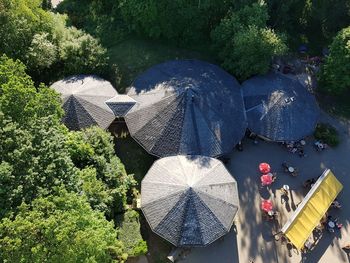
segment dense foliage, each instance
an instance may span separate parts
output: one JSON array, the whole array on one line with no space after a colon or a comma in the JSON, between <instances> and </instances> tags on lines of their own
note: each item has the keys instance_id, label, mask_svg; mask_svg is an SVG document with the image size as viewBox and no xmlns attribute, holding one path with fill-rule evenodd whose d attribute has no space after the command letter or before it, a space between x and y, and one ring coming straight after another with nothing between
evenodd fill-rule
<instances>
[{"instance_id":1,"label":"dense foliage","mask_svg":"<svg viewBox=\"0 0 350 263\"><path fill-rule=\"evenodd\" d=\"M114 262L124 262L127 256L123 248L122 242L117 240L117 232L113 227L113 223L106 220L101 212L92 210L85 198L76 194L62 191L58 196L49 196L45 198L39 198L35 200L30 204L23 203L20 207L18 215L13 218L4 218L0 224L0 258L2 262L73 262L99 262L103 263Z\"/></svg>"},{"instance_id":2,"label":"dense foliage","mask_svg":"<svg viewBox=\"0 0 350 263\"><path fill-rule=\"evenodd\" d=\"M0 52L4 53L13 58L19 59L26 64L31 75L37 80L48 80L52 79L52 75L57 78L63 76L64 74L103 73L107 64L106 50L100 45L98 40L80 30L73 27L66 27L66 17L42 9L42 1L38 0L31 1L19 0L0 0Z\"/></svg>"},{"instance_id":3,"label":"dense foliage","mask_svg":"<svg viewBox=\"0 0 350 263\"><path fill-rule=\"evenodd\" d=\"M313 48L313 52L319 53L323 47L325 47L338 31L350 24L350 2L347 0L311 0L307 1L303 0L284 1L274 0L267 0L270 18L269 23L273 28L287 33L290 37L290 43L296 47L302 43L305 43L309 45Z\"/></svg>"},{"instance_id":4,"label":"dense foliage","mask_svg":"<svg viewBox=\"0 0 350 263\"><path fill-rule=\"evenodd\" d=\"M332 146L336 146L339 144L340 140L339 135L337 131L332 125L325 123L319 123L316 128L314 134L314 135L316 139L328 144L328 145Z\"/></svg>"},{"instance_id":5,"label":"dense foliage","mask_svg":"<svg viewBox=\"0 0 350 263\"><path fill-rule=\"evenodd\" d=\"M284 38L267 27L268 14L266 5L257 3L250 6L247 6L235 12L230 12L212 32L213 45L217 51L219 56L223 62L223 67L242 80L256 74L263 74L268 72L272 57L286 54L287 48Z\"/></svg>"},{"instance_id":6,"label":"dense foliage","mask_svg":"<svg viewBox=\"0 0 350 263\"><path fill-rule=\"evenodd\" d=\"M35 119L27 123L26 127L22 127L0 113L0 149L1 153L0 160L1 173L0 182L1 187L0 192L0 217L16 210L22 201L30 202L38 196L45 196L54 192L56 186L64 185L67 189L74 190L77 184L73 163L70 161L68 150L64 147L65 137L61 127L57 125L48 117L43 117Z\"/></svg>"},{"instance_id":7,"label":"dense foliage","mask_svg":"<svg viewBox=\"0 0 350 263\"><path fill-rule=\"evenodd\" d=\"M82 169L81 174L82 186L90 201L93 207L105 212L110 216L112 212L122 212L126 203L126 197L128 189L135 183L132 175L127 175L124 166L115 154L113 140L112 136L101 129L97 127L92 127L82 131L72 132L68 135L67 145L72 159L75 165Z\"/></svg>"},{"instance_id":8,"label":"dense foliage","mask_svg":"<svg viewBox=\"0 0 350 263\"><path fill-rule=\"evenodd\" d=\"M207 1L189 0L176 0L172 1L162 0L148 0L144 1L132 0L121 0L120 7L123 18L126 20L128 25L130 25L130 29L153 38L162 38L174 41L178 44L194 44L194 41L205 40L213 27L224 15L232 4L230 1L206 0Z\"/></svg>"},{"instance_id":9,"label":"dense foliage","mask_svg":"<svg viewBox=\"0 0 350 263\"><path fill-rule=\"evenodd\" d=\"M29 202L37 196L50 194L56 186L63 184L72 189L76 185L74 167L64 146L65 136L65 128L58 123L63 113L58 95L50 89L42 86L37 90L30 78L25 73L25 67L21 62L12 60L3 55L0 59L0 150L0 164L2 172L0 179L0 203L0 217L14 210L23 201Z\"/></svg>"},{"instance_id":10,"label":"dense foliage","mask_svg":"<svg viewBox=\"0 0 350 263\"><path fill-rule=\"evenodd\" d=\"M19 61L14 61L4 55L0 57L0 109L4 114L6 118L9 118L21 126L25 126L33 120L40 117L46 117L50 116L50 120L58 122L63 115L63 109L62 111L59 95L52 90L43 85L35 87L33 82L25 72L26 67Z\"/></svg>"},{"instance_id":11,"label":"dense foliage","mask_svg":"<svg viewBox=\"0 0 350 263\"><path fill-rule=\"evenodd\" d=\"M117 231L113 228L113 224L106 220L104 213L110 219L116 219L115 214L123 212L126 204L127 192L134 181L132 176L126 174L124 166L115 154L111 135L99 128L94 127L80 132L69 132L60 122L63 112L59 95L43 85L35 86L32 80L25 72L26 68L19 60L14 61L3 54L0 59L0 217L3 221L0 225L0 262L11 262L122 262L128 258L122 247L122 241L117 240Z\"/></svg>"},{"instance_id":12,"label":"dense foliage","mask_svg":"<svg viewBox=\"0 0 350 263\"><path fill-rule=\"evenodd\" d=\"M146 242L142 238L140 231L140 226L139 215L136 211L128 210L123 216L123 218L118 235L118 238L123 242L125 249L129 256L136 256L144 254L147 252L147 246Z\"/></svg>"},{"instance_id":13,"label":"dense foliage","mask_svg":"<svg viewBox=\"0 0 350 263\"><path fill-rule=\"evenodd\" d=\"M124 38L128 31L127 27L120 13L119 0L75 0L73 1L64 1L58 6L57 10L61 13L65 13L69 14L70 23L80 29L83 29L97 37L107 46L116 41L119 41Z\"/></svg>"},{"instance_id":14,"label":"dense foliage","mask_svg":"<svg viewBox=\"0 0 350 263\"><path fill-rule=\"evenodd\" d=\"M334 39L330 47L330 55L327 57L322 69L321 76L321 88L325 91L331 94L341 94L347 91L350 91L350 32L350 26L340 31Z\"/></svg>"}]
</instances>

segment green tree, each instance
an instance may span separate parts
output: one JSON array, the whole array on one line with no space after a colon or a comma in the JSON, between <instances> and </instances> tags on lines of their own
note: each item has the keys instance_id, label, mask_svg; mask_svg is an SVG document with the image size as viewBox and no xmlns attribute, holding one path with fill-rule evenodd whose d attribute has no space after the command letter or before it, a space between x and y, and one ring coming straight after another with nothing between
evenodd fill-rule
<instances>
[{"instance_id":1,"label":"green tree","mask_svg":"<svg viewBox=\"0 0 350 263\"><path fill-rule=\"evenodd\" d=\"M106 55L106 49L102 47L98 40L94 38L90 35L84 32L73 27L69 27L71 28L66 28L62 38L58 40L58 45L59 59L63 65L62 69L65 75L72 74L102 74L105 70L107 66L108 57Z\"/></svg>"},{"instance_id":2,"label":"green tree","mask_svg":"<svg viewBox=\"0 0 350 263\"><path fill-rule=\"evenodd\" d=\"M313 52L319 53L324 46L335 36L338 31L350 24L350 2L347 0L310 0L308 1L302 0L282 1L276 0L266 0L269 10L270 18L269 23L272 27L283 32L287 32L290 37L291 43L297 46L301 43L308 43Z\"/></svg>"},{"instance_id":3,"label":"green tree","mask_svg":"<svg viewBox=\"0 0 350 263\"><path fill-rule=\"evenodd\" d=\"M92 208L107 213L111 214L113 212L109 209L112 205L113 199L113 190L108 188L106 184L100 179L98 179L95 168L91 167L87 167L87 168L80 170L78 174L79 186L80 191L86 196Z\"/></svg>"},{"instance_id":4,"label":"green tree","mask_svg":"<svg viewBox=\"0 0 350 263\"><path fill-rule=\"evenodd\" d=\"M41 262L99 262L103 263L114 262L124 262L127 258L127 254L124 252L123 243L117 240L117 231L113 228L113 223L106 220L101 212L92 210L85 198L74 193L69 193L65 191L61 190L59 195L36 199L30 204L23 203L20 207L18 215L13 218L7 218L3 219L0 225L0 258L2 262L26 262L30 263Z\"/></svg>"},{"instance_id":5,"label":"green tree","mask_svg":"<svg viewBox=\"0 0 350 263\"><path fill-rule=\"evenodd\" d=\"M112 217L113 212L121 212L126 204L127 192L130 187L135 184L133 176L126 173L125 168L121 161L115 154L113 138L109 133L98 127L92 127L81 131L72 131L68 136L67 145L72 159L76 167L84 169L80 177L84 191L87 195L93 207L98 207ZM95 170L87 170L83 168L93 167ZM98 192L102 189L102 194L101 196Z\"/></svg>"},{"instance_id":6,"label":"green tree","mask_svg":"<svg viewBox=\"0 0 350 263\"><path fill-rule=\"evenodd\" d=\"M320 84L321 89L331 94L341 94L346 91L350 90L350 31L350 26L340 31L336 36L330 46L330 55L326 59L321 71L321 86Z\"/></svg>"},{"instance_id":7,"label":"green tree","mask_svg":"<svg viewBox=\"0 0 350 263\"><path fill-rule=\"evenodd\" d=\"M7 83L11 80L15 80L17 82L28 86L33 85L33 83L29 75L26 74L26 69L25 65L18 60L14 61L15 60L9 59L6 55L2 55L1 57L0 55L0 95L2 94L1 87L2 85Z\"/></svg>"},{"instance_id":8,"label":"green tree","mask_svg":"<svg viewBox=\"0 0 350 263\"><path fill-rule=\"evenodd\" d=\"M255 3L249 6L246 6L234 12L230 12L212 32L211 35L213 42L213 46L222 61L223 67L238 77L243 80L254 74L262 74L267 72L269 68L270 62L273 56L285 54L287 48L283 35L276 34L273 30L266 27L268 16L267 8L265 4L259 3Z\"/></svg>"},{"instance_id":9,"label":"green tree","mask_svg":"<svg viewBox=\"0 0 350 263\"><path fill-rule=\"evenodd\" d=\"M103 73L106 68L107 62L106 50L100 45L99 41L83 31L72 27L67 27L65 16L58 15L43 9L41 0L25 1L27 0L0 0L0 52L5 54L14 59L19 59L25 63L32 77L38 82L43 80L47 81L70 74L78 74Z\"/></svg>"},{"instance_id":10,"label":"green tree","mask_svg":"<svg viewBox=\"0 0 350 263\"><path fill-rule=\"evenodd\" d=\"M284 39L283 36L277 35L272 29L264 28L260 29L254 26L252 26L245 30L240 31L235 34L233 38L232 49L228 56L224 59L223 64L224 68L233 73L233 74L241 79L246 79L251 76L257 74L264 74L268 72L271 60L272 57L285 54L287 47L284 43Z\"/></svg>"},{"instance_id":11,"label":"green tree","mask_svg":"<svg viewBox=\"0 0 350 263\"><path fill-rule=\"evenodd\" d=\"M0 111L0 170L4 171L0 176L0 218L11 212L16 212L16 208L24 201L29 203L38 196L45 196L54 192L55 186L59 186L63 185L68 189L77 191L78 182L74 165L69 157L69 153L65 146L65 128L49 117L44 117L33 119L22 127L8 118Z\"/></svg>"},{"instance_id":12,"label":"green tree","mask_svg":"<svg viewBox=\"0 0 350 263\"><path fill-rule=\"evenodd\" d=\"M26 58L26 63L32 70L36 70L40 73L42 70L47 69L55 63L58 59L57 54L57 47L49 38L49 33L41 33L34 35L27 53Z\"/></svg>"},{"instance_id":13,"label":"green tree","mask_svg":"<svg viewBox=\"0 0 350 263\"><path fill-rule=\"evenodd\" d=\"M172 1L162 0L148 0L144 1L130 0L120 0L120 12L132 31L145 35L151 38L161 38L170 40L177 44L198 45L198 41L208 40L208 36L213 27L218 23L232 5L232 1L212 0L203 1L193 0L176 0Z\"/></svg>"},{"instance_id":14,"label":"green tree","mask_svg":"<svg viewBox=\"0 0 350 263\"><path fill-rule=\"evenodd\" d=\"M41 0L33 0L29 1L25 0L0 0L0 51L11 57L23 60L27 54L28 48L31 44L34 34L42 32L50 32L53 26L50 14L41 8Z\"/></svg>"},{"instance_id":15,"label":"green tree","mask_svg":"<svg viewBox=\"0 0 350 263\"><path fill-rule=\"evenodd\" d=\"M4 56L0 56L0 111L2 111L6 118L11 118L12 121L16 122L21 126L25 126L33 120L39 117L45 117L50 116L51 120L59 121L63 115L63 111L61 107L61 101L59 94L41 84L37 89L30 78L25 72L26 67L19 61L14 61Z\"/></svg>"}]
</instances>

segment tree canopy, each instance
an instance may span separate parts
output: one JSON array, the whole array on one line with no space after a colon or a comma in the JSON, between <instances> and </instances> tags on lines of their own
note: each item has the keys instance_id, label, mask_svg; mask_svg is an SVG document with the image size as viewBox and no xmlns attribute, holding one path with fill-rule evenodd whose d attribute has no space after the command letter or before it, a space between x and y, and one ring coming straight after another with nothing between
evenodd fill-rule
<instances>
[{"instance_id":1,"label":"tree canopy","mask_svg":"<svg viewBox=\"0 0 350 263\"><path fill-rule=\"evenodd\" d=\"M94 211L84 197L74 193L69 193L61 189L58 195L37 198L30 204L24 203L20 206L18 214L13 218L6 218L1 221L0 226L0 258L2 262L90 262L99 262L103 263L114 262L123 262L127 259L127 255L124 251L122 242L117 240L117 231L113 228L113 223L106 220L101 212Z\"/></svg>"},{"instance_id":2,"label":"tree canopy","mask_svg":"<svg viewBox=\"0 0 350 263\"><path fill-rule=\"evenodd\" d=\"M246 6L239 10L228 14L212 32L213 45L223 62L223 67L242 80L256 74L264 74L269 70L270 62L274 56L282 55L286 53L287 49L285 42L285 38L281 35L276 33L271 29L267 27L268 14L267 5L255 3L250 6Z\"/></svg>"},{"instance_id":3,"label":"tree canopy","mask_svg":"<svg viewBox=\"0 0 350 263\"><path fill-rule=\"evenodd\" d=\"M136 183L133 178L133 176L126 173L124 166L115 154L113 140L112 136L100 128L96 127L92 127L81 131L70 132L68 136L67 145L71 158L76 166L82 169L81 174L82 186L90 201L93 207L97 208L111 216L111 212L119 212L123 210L126 203L127 192L130 187Z\"/></svg>"},{"instance_id":4,"label":"tree canopy","mask_svg":"<svg viewBox=\"0 0 350 263\"><path fill-rule=\"evenodd\" d=\"M340 31L334 39L330 47L330 55L326 59L321 72L321 89L331 94L341 94L345 92L350 90L350 31L350 26Z\"/></svg>"},{"instance_id":5,"label":"tree canopy","mask_svg":"<svg viewBox=\"0 0 350 263\"><path fill-rule=\"evenodd\" d=\"M4 219L0 225L0 261L9 262L40 262L44 261L57 262L123 262L127 257L121 241L117 239L117 230L113 228L113 224L105 219L115 220L115 214L124 212L128 190L134 182L133 176L127 174L123 165L115 154L111 135L96 126L80 132L71 132L60 122L63 112L59 94L43 85L36 86L26 72L26 67L18 60L14 61L3 54L0 59L0 219Z\"/></svg>"},{"instance_id":6,"label":"tree canopy","mask_svg":"<svg viewBox=\"0 0 350 263\"><path fill-rule=\"evenodd\" d=\"M41 0L26 1L24 0L0 0L0 52L5 54L14 59L19 59L24 62L32 76L37 80L43 80L47 81L53 75L57 77L61 77L65 74L80 74L103 73L107 64L106 50L100 45L99 41L83 31L66 25L66 16L59 15L43 9Z\"/></svg>"},{"instance_id":7,"label":"tree canopy","mask_svg":"<svg viewBox=\"0 0 350 263\"><path fill-rule=\"evenodd\" d=\"M0 111L0 166L3 173L1 174L0 181L1 188L0 193L0 216L6 215L10 212L16 211L16 208L24 201L29 203L38 196L45 196L54 192L56 186L64 185L68 189L75 190L77 185L76 174L72 161L70 160L68 151L65 146L65 139L64 128L56 123L49 117L44 117L33 119L23 127L7 118Z\"/></svg>"}]
</instances>

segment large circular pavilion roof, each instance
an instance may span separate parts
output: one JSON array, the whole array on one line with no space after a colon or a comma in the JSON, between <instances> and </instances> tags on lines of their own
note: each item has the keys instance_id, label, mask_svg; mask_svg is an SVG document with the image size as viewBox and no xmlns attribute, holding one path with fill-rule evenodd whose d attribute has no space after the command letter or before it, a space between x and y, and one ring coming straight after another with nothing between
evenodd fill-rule
<instances>
[{"instance_id":1,"label":"large circular pavilion roof","mask_svg":"<svg viewBox=\"0 0 350 263\"><path fill-rule=\"evenodd\" d=\"M313 133L317 123L319 115L319 108L315 98L298 80L290 78L279 73L271 73L265 75L253 77L242 83L242 87L248 123L248 128L253 132L274 141L297 141Z\"/></svg>"},{"instance_id":2,"label":"large circular pavilion roof","mask_svg":"<svg viewBox=\"0 0 350 263\"><path fill-rule=\"evenodd\" d=\"M244 135L246 127L246 121L241 89L235 78L217 66L209 63L195 60L175 60L156 65L139 76L134 82L128 93L137 103L125 116L127 125L132 136L137 141L151 154L162 157L179 154L190 154L195 155L218 156L230 152Z\"/></svg>"},{"instance_id":3,"label":"large circular pavilion roof","mask_svg":"<svg viewBox=\"0 0 350 263\"><path fill-rule=\"evenodd\" d=\"M229 232L235 215L239 206L237 183L219 160L208 157L198 156L175 156L163 158L155 162L142 181L141 186L141 208L153 231L167 240L176 246L204 246L214 241Z\"/></svg>"},{"instance_id":4,"label":"large circular pavilion roof","mask_svg":"<svg viewBox=\"0 0 350 263\"><path fill-rule=\"evenodd\" d=\"M104 129L108 128L115 118L115 116L112 111L105 102L118 94L109 82L93 75L85 76L87 75L77 75L75 76L71 76L59 81L55 82L51 87L61 94L63 102L63 107L65 114L63 121L68 128L73 130L77 130L89 127L90 126L97 125Z\"/></svg>"}]
</instances>

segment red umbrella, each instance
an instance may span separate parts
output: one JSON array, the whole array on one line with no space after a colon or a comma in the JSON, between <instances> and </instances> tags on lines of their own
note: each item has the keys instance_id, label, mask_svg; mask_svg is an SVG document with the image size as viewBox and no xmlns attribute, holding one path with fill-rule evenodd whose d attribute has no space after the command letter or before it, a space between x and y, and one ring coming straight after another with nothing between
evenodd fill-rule
<instances>
[{"instance_id":1,"label":"red umbrella","mask_svg":"<svg viewBox=\"0 0 350 263\"><path fill-rule=\"evenodd\" d=\"M272 174L268 173L270 174L265 174L261 176L261 182L263 186L267 185L271 185L273 181L273 179Z\"/></svg>"},{"instance_id":2,"label":"red umbrella","mask_svg":"<svg viewBox=\"0 0 350 263\"><path fill-rule=\"evenodd\" d=\"M270 165L267 163L260 163L259 165L259 169L261 173L266 174L270 172L271 170Z\"/></svg>"},{"instance_id":3,"label":"red umbrella","mask_svg":"<svg viewBox=\"0 0 350 263\"><path fill-rule=\"evenodd\" d=\"M272 211L273 207L272 201L268 200L263 200L261 203L261 209L266 212Z\"/></svg>"}]
</instances>

